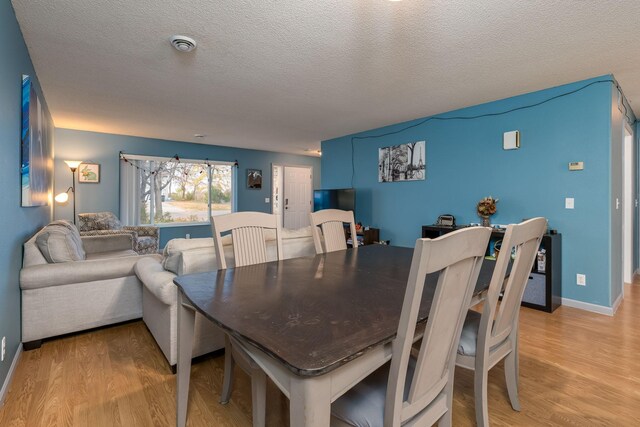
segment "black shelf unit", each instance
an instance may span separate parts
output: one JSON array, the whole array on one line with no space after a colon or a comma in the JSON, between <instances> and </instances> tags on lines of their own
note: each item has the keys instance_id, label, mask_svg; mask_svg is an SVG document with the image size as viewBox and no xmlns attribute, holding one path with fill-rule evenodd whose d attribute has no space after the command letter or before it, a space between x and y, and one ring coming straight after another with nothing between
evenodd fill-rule
<instances>
[{"instance_id":1,"label":"black shelf unit","mask_svg":"<svg viewBox=\"0 0 640 427\"><path fill-rule=\"evenodd\" d=\"M362 231L358 231L356 235L363 236L362 245L370 245L379 242L379 229L371 227L367 229L363 229ZM347 240L351 238L349 227L345 227L345 237ZM352 247L349 243L347 247Z\"/></svg>"},{"instance_id":2,"label":"black shelf unit","mask_svg":"<svg viewBox=\"0 0 640 427\"><path fill-rule=\"evenodd\" d=\"M546 255L544 272L539 272L537 259L535 262L523 297L522 306L545 311L551 313L561 305L561 248L562 238L561 234L546 234L542 236L541 247L545 249ZM453 231L467 226L449 226L427 225L422 227L422 238L435 238ZM492 240L504 238L505 230L493 229L491 236Z\"/></svg>"}]
</instances>

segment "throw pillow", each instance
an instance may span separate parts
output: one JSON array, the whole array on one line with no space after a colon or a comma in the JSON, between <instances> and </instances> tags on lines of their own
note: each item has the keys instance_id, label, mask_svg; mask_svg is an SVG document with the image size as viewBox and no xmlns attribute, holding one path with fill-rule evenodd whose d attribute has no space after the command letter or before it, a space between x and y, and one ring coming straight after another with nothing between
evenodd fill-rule
<instances>
[{"instance_id":1,"label":"throw pillow","mask_svg":"<svg viewBox=\"0 0 640 427\"><path fill-rule=\"evenodd\" d=\"M43 229L36 238L36 244L45 258L50 263L57 263L75 261L80 261L86 259L86 256L78 230L74 225L67 221L54 221Z\"/></svg>"}]
</instances>

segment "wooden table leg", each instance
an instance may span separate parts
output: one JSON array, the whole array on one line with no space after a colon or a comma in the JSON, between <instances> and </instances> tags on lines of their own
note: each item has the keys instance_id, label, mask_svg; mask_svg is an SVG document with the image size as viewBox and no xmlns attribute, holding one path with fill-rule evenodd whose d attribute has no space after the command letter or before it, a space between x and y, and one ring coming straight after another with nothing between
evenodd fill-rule
<instances>
[{"instance_id":1,"label":"wooden table leg","mask_svg":"<svg viewBox=\"0 0 640 427\"><path fill-rule=\"evenodd\" d=\"M303 377L291 376L290 409L290 425L293 427L328 427L330 423L331 399L331 386L330 375L323 375L315 377Z\"/></svg>"},{"instance_id":2,"label":"wooden table leg","mask_svg":"<svg viewBox=\"0 0 640 427\"><path fill-rule=\"evenodd\" d=\"M177 363L177 426L182 427L186 426L190 377L195 319L195 310L188 303L184 297L182 291L178 291L178 331L177 342L178 346Z\"/></svg>"}]
</instances>

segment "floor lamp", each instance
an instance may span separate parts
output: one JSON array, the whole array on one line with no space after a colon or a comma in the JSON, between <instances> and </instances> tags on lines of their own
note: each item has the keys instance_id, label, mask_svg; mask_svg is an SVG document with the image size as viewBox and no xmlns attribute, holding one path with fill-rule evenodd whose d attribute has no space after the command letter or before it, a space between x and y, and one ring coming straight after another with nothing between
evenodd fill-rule
<instances>
[{"instance_id":1,"label":"floor lamp","mask_svg":"<svg viewBox=\"0 0 640 427\"><path fill-rule=\"evenodd\" d=\"M55 201L59 203L63 204L67 202L69 198L69 192L73 193L73 223L76 224L76 208L75 185L75 173L82 161L65 160L65 162L71 171L72 175L72 186L67 189L66 191L55 196Z\"/></svg>"}]
</instances>

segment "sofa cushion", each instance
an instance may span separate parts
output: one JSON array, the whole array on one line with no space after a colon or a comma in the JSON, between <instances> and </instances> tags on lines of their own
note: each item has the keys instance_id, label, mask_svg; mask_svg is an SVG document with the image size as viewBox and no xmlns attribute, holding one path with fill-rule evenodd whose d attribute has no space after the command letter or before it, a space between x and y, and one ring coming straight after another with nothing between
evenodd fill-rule
<instances>
[{"instance_id":1,"label":"sofa cushion","mask_svg":"<svg viewBox=\"0 0 640 427\"><path fill-rule=\"evenodd\" d=\"M181 255L183 251L208 247L213 248L213 238L203 238L189 239L177 238L169 241L166 245L163 252L163 266L165 270L178 274L179 267L181 260Z\"/></svg>"},{"instance_id":2,"label":"sofa cushion","mask_svg":"<svg viewBox=\"0 0 640 427\"><path fill-rule=\"evenodd\" d=\"M132 256L139 255L135 251L131 250L115 250L111 251L94 253L87 254L86 260L90 260L103 259L116 258Z\"/></svg>"},{"instance_id":3,"label":"sofa cushion","mask_svg":"<svg viewBox=\"0 0 640 427\"><path fill-rule=\"evenodd\" d=\"M100 212L96 213L82 213L78 215L80 227L79 226L81 232L96 230L119 230L123 228L122 224L116 216L111 212Z\"/></svg>"},{"instance_id":4,"label":"sofa cushion","mask_svg":"<svg viewBox=\"0 0 640 427\"><path fill-rule=\"evenodd\" d=\"M50 263L59 263L73 261L80 261L86 259L86 256L79 233L76 227L68 221L60 220L51 223L45 227L36 237L36 244L45 258Z\"/></svg>"},{"instance_id":5,"label":"sofa cushion","mask_svg":"<svg viewBox=\"0 0 640 427\"><path fill-rule=\"evenodd\" d=\"M158 253L158 238L151 236L138 236L136 248L136 251L141 254L154 253Z\"/></svg>"}]
</instances>

